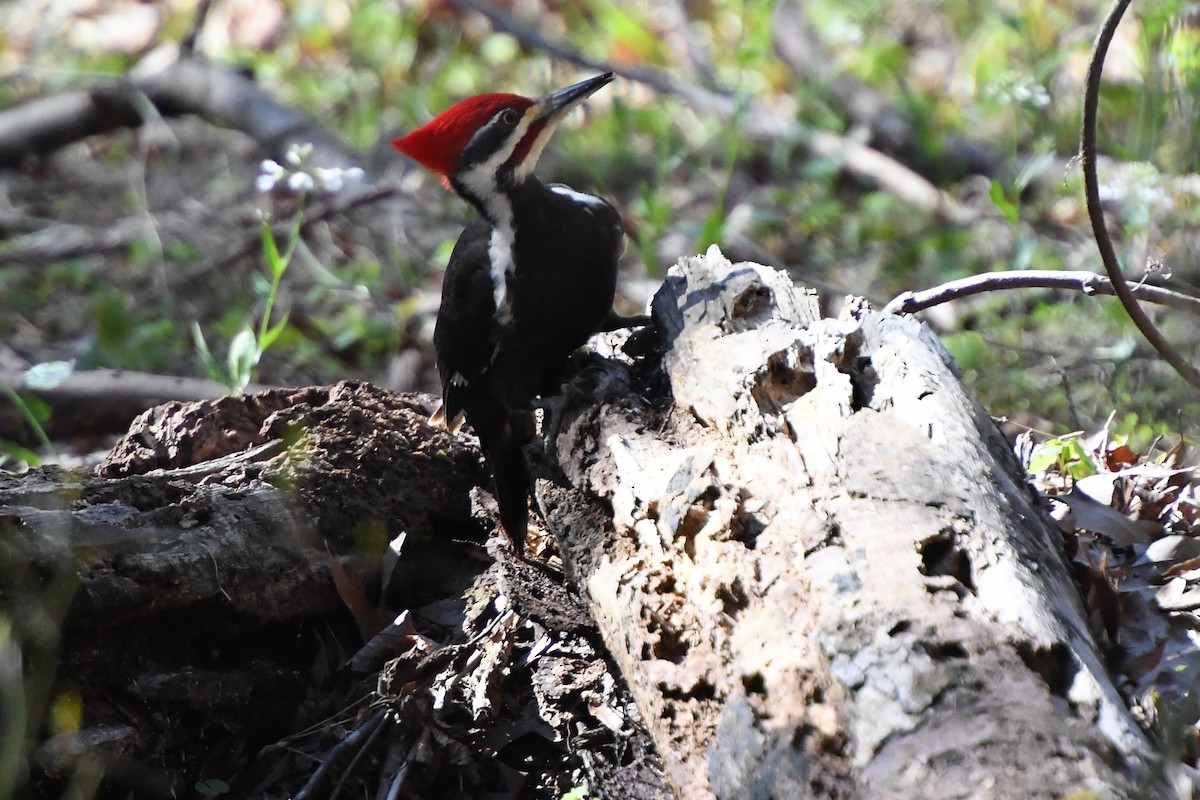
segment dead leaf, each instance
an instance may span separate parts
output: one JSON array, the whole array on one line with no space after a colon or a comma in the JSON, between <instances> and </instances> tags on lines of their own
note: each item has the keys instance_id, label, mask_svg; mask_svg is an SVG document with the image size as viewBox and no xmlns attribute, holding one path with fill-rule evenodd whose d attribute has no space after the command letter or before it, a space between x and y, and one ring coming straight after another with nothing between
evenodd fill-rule
<instances>
[{"instance_id":1,"label":"dead leaf","mask_svg":"<svg viewBox=\"0 0 1200 800\"><path fill-rule=\"evenodd\" d=\"M1110 507L1098 502L1088 495L1074 488L1070 493L1053 497L1052 499L1066 504L1071 509L1071 518L1076 528L1082 528L1105 537L1118 546L1148 542L1163 529L1157 522L1144 520L1138 521L1131 520Z\"/></svg>"}]
</instances>

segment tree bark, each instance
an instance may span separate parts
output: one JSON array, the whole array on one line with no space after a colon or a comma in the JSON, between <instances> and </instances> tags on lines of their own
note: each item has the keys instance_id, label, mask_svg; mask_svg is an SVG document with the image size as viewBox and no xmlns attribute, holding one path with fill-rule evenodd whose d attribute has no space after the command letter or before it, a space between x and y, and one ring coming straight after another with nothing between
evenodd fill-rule
<instances>
[{"instance_id":1,"label":"tree bark","mask_svg":"<svg viewBox=\"0 0 1200 800\"><path fill-rule=\"evenodd\" d=\"M547 477L537 483L542 510L663 757L671 784L679 797L1058 797L1075 790L1103 797L1167 794L1153 782L1150 748L1107 675L1054 528L1043 513L1004 437L959 381L949 356L921 323L849 304L839 319L819 319L814 297L796 291L785 275L753 264L730 264L715 250L674 267L654 302L654 318L663 338L662 379L669 382L673 404L665 408L647 399L638 362L609 360L591 369L587 382L597 388L585 403L564 399L547 444Z\"/></svg>"}]
</instances>

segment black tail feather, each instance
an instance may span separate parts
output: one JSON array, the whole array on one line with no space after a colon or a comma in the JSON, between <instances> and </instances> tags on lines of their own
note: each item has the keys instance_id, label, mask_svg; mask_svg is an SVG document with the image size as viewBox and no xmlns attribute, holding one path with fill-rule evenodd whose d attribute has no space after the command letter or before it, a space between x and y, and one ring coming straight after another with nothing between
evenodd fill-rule
<instances>
[{"instance_id":1,"label":"black tail feather","mask_svg":"<svg viewBox=\"0 0 1200 800\"><path fill-rule=\"evenodd\" d=\"M530 441L534 432L533 412L529 410L509 410L493 395L481 391L472 394L464 405L467 419L475 430L493 476L501 523L513 543L517 555L523 557L525 536L528 524L528 500L530 489L530 476L523 449Z\"/></svg>"},{"instance_id":2,"label":"black tail feather","mask_svg":"<svg viewBox=\"0 0 1200 800\"><path fill-rule=\"evenodd\" d=\"M528 499L530 484L529 474L523 450L528 440L515 436L511 426L507 426L501 435L491 442L482 442L484 451L492 471L501 523L511 540L517 555L523 558L525 537L528 525Z\"/></svg>"}]
</instances>

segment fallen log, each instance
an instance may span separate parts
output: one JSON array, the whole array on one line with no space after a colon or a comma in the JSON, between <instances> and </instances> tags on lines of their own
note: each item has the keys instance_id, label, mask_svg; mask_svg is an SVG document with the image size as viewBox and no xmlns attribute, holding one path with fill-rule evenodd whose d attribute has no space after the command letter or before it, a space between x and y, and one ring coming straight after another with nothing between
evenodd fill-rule
<instances>
[{"instance_id":1,"label":"fallen log","mask_svg":"<svg viewBox=\"0 0 1200 800\"><path fill-rule=\"evenodd\" d=\"M635 361L608 359L581 378L594 392L565 395L546 445L546 476L537 483L542 511L655 740L678 797L1058 797L1073 791L1099 796L1157 795L1150 747L1110 681L1061 549L1060 536L1041 509L1004 437L959 381L949 356L921 323L849 304L839 319L820 319L814 298L797 290L783 274L752 264L732 264L714 250L673 267L653 306L672 405L655 404Z\"/></svg>"}]
</instances>

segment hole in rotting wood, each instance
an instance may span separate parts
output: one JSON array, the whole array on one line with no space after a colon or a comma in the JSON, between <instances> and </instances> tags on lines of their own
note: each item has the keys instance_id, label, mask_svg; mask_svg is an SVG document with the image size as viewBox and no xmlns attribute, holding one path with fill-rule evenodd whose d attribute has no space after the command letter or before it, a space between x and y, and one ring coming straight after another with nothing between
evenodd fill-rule
<instances>
[{"instance_id":1,"label":"hole in rotting wood","mask_svg":"<svg viewBox=\"0 0 1200 800\"><path fill-rule=\"evenodd\" d=\"M922 574L928 577L947 576L954 579L958 584L953 588L962 596L964 592L975 594L976 590L972 575L972 569L969 555L958 543L956 534L951 531L943 531L936 535L919 543L919 550L922 560L920 569ZM930 585L930 592L946 588L941 585Z\"/></svg>"},{"instance_id":2,"label":"hole in rotting wood","mask_svg":"<svg viewBox=\"0 0 1200 800\"><path fill-rule=\"evenodd\" d=\"M754 673L742 676L743 689L747 695L766 695L765 679L759 671Z\"/></svg>"},{"instance_id":3,"label":"hole in rotting wood","mask_svg":"<svg viewBox=\"0 0 1200 800\"><path fill-rule=\"evenodd\" d=\"M1052 694L1061 697L1067 696L1078 668L1068 648L1063 643L1055 643L1049 646L1038 646L1028 641L1021 641L1016 644L1017 653L1024 663L1041 677Z\"/></svg>"},{"instance_id":4,"label":"hole in rotting wood","mask_svg":"<svg viewBox=\"0 0 1200 800\"><path fill-rule=\"evenodd\" d=\"M747 549L754 550L758 536L766 529L766 523L760 514L748 510L746 506L746 495L744 491L730 519L729 528L730 539L744 544Z\"/></svg>"},{"instance_id":5,"label":"hole in rotting wood","mask_svg":"<svg viewBox=\"0 0 1200 800\"><path fill-rule=\"evenodd\" d=\"M728 585L721 585L716 592L717 599L721 600L723 612L731 618L735 617L748 606L749 599L740 579L736 578Z\"/></svg>"},{"instance_id":6,"label":"hole in rotting wood","mask_svg":"<svg viewBox=\"0 0 1200 800\"><path fill-rule=\"evenodd\" d=\"M852 388L851 409L856 411L870 406L875 388L878 383L878 377L870 357L854 357L847 359L847 363L853 366L846 372L850 379Z\"/></svg>"},{"instance_id":7,"label":"hole in rotting wood","mask_svg":"<svg viewBox=\"0 0 1200 800\"><path fill-rule=\"evenodd\" d=\"M738 294L729 306L728 315L734 330L744 330L759 322L760 318L769 313L774 308L774 299L772 291L766 286L756 283Z\"/></svg>"},{"instance_id":8,"label":"hole in rotting wood","mask_svg":"<svg viewBox=\"0 0 1200 800\"><path fill-rule=\"evenodd\" d=\"M816 387L816 379L811 350L794 345L769 355L766 365L756 373L751 395L759 409L765 415L777 415L787 405Z\"/></svg>"},{"instance_id":9,"label":"hole in rotting wood","mask_svg":"<svg viewBox=\"0 0 1200 800\"><path fill-rule=\"evenodd\" d=\"M949 641L941 642L931 642L923 641L918 644L924 652L934 661L944 661L968 658L969 654L961 643Z\"/></svg>"},{"instance_id":10,"label":"hole in rotting wood","mask_svg":"<svg viewBox=\"0 0 1200 800\"><path fill-rule=\"evenodd\" d=\"M688 654L690 647L678 630L662 625L656 633L656 638L651 647L651 656L656 659L663 660L677 664L681 663Z\"/></svg>"},{"instance_id":11,"label":"hole in rotting wood","mask_svg":"<svg viewBox=\"0 0 1200 800\"><path fill-rule=\"evenodd\" d=\"M659 684L660 692L665 699L679 701L695 700L706 701L713 700L716 696L716 688L711 682L704 680L698 680L689 691L685 691L680 687L676 685Z\"/></svg>"}]
</instances>

